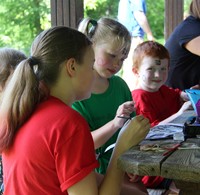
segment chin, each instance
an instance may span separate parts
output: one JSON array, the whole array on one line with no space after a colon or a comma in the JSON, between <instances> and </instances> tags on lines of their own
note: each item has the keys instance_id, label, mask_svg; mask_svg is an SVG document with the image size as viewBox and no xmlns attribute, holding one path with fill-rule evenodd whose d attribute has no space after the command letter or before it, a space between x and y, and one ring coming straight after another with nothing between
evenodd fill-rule
<instances>
[{"instance_id":1,"label":"chin","mask_svg":"<svg viewBox=\"0 0 200 195\"><path fill-rule=\"evenodd\" d=\"M84 99L89 99L91 97L91 93L87 94L86 94L83 96L78 97L77 101L86 100Z\"/></svg>"}]
</instances>

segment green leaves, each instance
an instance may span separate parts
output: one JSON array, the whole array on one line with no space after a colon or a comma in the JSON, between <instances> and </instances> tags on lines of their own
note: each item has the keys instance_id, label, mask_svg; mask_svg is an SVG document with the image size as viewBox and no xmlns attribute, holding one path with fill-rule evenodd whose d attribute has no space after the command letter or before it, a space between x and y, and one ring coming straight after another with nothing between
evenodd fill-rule
<instances>
[{"instance_id":1,"label":"green leaves","mask_svg":"<svg viewBox=\"0 0 200 195\"><path fill-rule=\"evenodd\" d=\"M0 27L1 25L0 32L0 47L11 47L22 50L27 54L29 54L30 47L33 40L36 35L44 29L50 26L50 0L5 0L0 2Z\"/></svg>"}]
</instances>

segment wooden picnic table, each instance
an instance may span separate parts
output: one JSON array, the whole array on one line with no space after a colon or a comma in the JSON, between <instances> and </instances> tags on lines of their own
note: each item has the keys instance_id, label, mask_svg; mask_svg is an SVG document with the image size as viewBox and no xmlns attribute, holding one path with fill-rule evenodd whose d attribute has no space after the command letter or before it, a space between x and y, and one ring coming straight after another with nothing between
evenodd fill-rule
<instances>
[{"instance_id":1,"label":"wooden picnic table","mask_svg":"<svg viewBox=\"0 0 200 195\"><path fill-rule=\"evenodd\" d=\"M176 185L176 187L180 189L180 195L200 195L200 148L194 149L188 148L190 149L179 149L175 150L167 155L163 155L167 150L150 150L146 151L142 150L140 146L135 146L130 149L122 155L120 157L118 160L118 166L125 171L131 173L142 176L146 175L153 176L161 176L165 178L173 179ZM152 145L156 144L160 146L174 145L175 144L180 143L180 141L175 141L172 139L164 139L162 140L156 140L152 141L148 140L144 140L140 145L145 145L149 144ZM196 146L200 146L200 138L189 138L180 144L184 145L190 143L196 144Z\"/></svg>"}]
</instances>

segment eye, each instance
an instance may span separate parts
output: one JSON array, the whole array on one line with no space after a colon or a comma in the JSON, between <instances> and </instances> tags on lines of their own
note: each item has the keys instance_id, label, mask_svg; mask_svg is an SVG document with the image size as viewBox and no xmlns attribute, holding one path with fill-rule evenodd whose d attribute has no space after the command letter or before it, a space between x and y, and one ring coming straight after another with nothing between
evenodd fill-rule
<instances>
[{"instance_id":1,"label":"eye","mask_svg":"<svg viewBox=\"0 0 200 195\"><path fill-rule=\"evenodd\" d=\"M147 71L152 71L153 69L153 67L149 67L148 69L147 67Z\"/></svg>"},{"instance_id":2,"label":"eye","mask_svg":"<svg viewBox=\"0 0 200 195\"><path fill-rule=\"evenodd\" d=\"M120 61L123 62L125 62L123 61L127 58L121 58Z\"/></svg>"},{"instance_id":3,"label":"eye","mask_svg":"<svg viewBox=\"0 0 200 195\"><path fill-rule=\"evenodd\" d=\"M115 58L117 56L114 54L108 54L113 58Z\"/></svg>"}]
</instances>

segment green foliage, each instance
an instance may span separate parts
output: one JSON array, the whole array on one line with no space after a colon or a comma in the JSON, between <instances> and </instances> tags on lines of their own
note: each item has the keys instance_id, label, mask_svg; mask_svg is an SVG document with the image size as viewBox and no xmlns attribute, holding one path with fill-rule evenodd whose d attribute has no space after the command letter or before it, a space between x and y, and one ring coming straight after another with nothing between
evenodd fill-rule
<instances>
[{"instance_id":1,"label":"green foliage","mask_svg":"<svg viewBox=\"0 0 200 195\"><path fill-rule=\"evenodd\" d=\"M149 23L153 34L156 39L161 39L159 38L164 37L164 15L165 13L164 8L165 4L165 0L154 1L150 0L146 0L147 6L147 15L148 21Z\"/></svg>"},{"instance_id":2,"label":"green foliage","mask_svg":"<svg viewBox=\"0 0 200 195\"><path fill-rule=\"evenodd\" d=\"M28 54L30 46L34 37L43 30L51 26L50 21L50 0L0 0L0 47L12 47L23 51ZM84 16L93 18L97 20L101 17L106 17L117 18L117 13L119 0L84 0ZM147 4L147 17L156 40L163 40L164 34L164 4L165 0L146 0ZM184 0L184 10L187 15L188 8L191 0Z\"/></svg>"},{"instance_id":3,"label":"green foliage","mask_svg":"<svg viewBox=\"0 0 200 195\"><path fill-rule=\"evenodd\" d=\"M101 17L107 17L116 18L117 14L118 4L118 0L84 0L84 16L86 17L90 17L97 20Z\"/></svg>"},{"instance_id":4,"label":"green foliage","mask_svg":"<svg viewBox=\"0 0 200 195\"><path fill-rule=\"evenodd\" d=\"M184 0L184 17L187 17L189 13L189 10L190 4L192 0Z\"/></svg>"},{"instance_id":5,"label":"green foliage","mask_svg":"<svg viewBox=\"0 0 200 195\"><path fill-rule=\"evenodd\" d=\"M84 16L86 17L90 17L94 19L98 19L103 16L114 18L116 19L117 17L118 6L119 0L84 0ZM146 0L147 6L147 16L152 30L155 37L159 39L160 37L164 37L164 4L165 0L154 1L150 0Z\"/></svg>"},{"instance_id":6,"label":"green foliage","mask_svg":"<svg viewBox=\"0 0 200 195\"><path fill-rule=\"evenodd\" d=\"M28 54L30 46L34 37L45 28L50 27L50 1L48 0L4 0L0 2L0 27L1 25L0 32L0 47L12 47L23 51Z\"/></svg>"}]
</instances>

